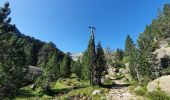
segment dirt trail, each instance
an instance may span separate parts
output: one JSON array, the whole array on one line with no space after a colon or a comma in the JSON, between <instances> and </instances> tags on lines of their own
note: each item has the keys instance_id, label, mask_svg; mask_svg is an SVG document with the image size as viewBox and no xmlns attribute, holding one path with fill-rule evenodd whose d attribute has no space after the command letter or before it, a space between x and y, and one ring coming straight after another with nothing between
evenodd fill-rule
<instances>
[{"instance_id":1,"label":"dirt trail","mask_svg":"<svg viewBox=\"0 0 170 100\"><path fill-rule=\"evenodd\" d=\"M114 82L115 82L115 86L114 86L111 88L107 97L107 100L139 100L137 96L129 92L128 88L129 84L124 83L122 79L115 79Z\"/></svg>"}]
</instances>

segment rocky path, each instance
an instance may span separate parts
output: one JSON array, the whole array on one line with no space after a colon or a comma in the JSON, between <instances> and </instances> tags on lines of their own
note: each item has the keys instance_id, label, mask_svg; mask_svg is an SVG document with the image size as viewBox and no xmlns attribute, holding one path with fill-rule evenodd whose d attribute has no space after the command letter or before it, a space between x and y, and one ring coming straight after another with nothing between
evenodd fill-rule
<instances>
[{"instance_id":1,"label":"rocky path","mask_svg":"<svg viewBox=\"0 0 170 100\"><path fill-rule=\"evenodd\" d=\"M107 100L138 100L137 96L136 96L133 94L129 92L128 87L129 85L123 82L123 80L119 79L121 80L117 79L119 80L114 80L115 84L116 85L111 88L107 97Z\"/></svg>"}]
</instances>

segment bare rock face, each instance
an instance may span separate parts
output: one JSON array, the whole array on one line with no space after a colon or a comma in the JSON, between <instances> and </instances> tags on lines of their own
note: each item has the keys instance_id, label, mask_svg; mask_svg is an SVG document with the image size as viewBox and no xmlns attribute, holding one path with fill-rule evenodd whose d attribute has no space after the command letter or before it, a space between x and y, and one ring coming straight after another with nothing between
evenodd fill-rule
<instances>
[{"instance_id":1,"label":"bare rock face","mask_svg":"<svg viewBox=\"0 0 170 100\"><path fill-rule=\"evenodd\" d=\"M157 54L157 58L159 59L164 57L165 55L169 55L170 57L170 46L169 46L167 41L165 40L163 40L159 42L159 46L160 48L155 50L154 54Z\"/></svg>"},{"instance_id":2,"label":"bare rock face","mask_svg":"<svg viewBox=\"0 0 170 100\"><path fill-rule=\"evenodd\" d=\"M155 61L155 64L153 69L153 73L154 73L156 78L161 76L162 75L161 71L162 69L166 69L170 64L170 48L166 39L164 40L163 40L159 42L159 46L160 48L155 50L153 53L157 55L157 61Z\"/></svg>"},{"instance_id":3,"label":"bare rock face","mask_svg":"<svg viewBox=\"0 0 170 100\"><path fill-rule=\"evenodd\" d=\"M148 91L151 92L159 90L163 91L168 95L170 96L170 75L166 75L168 76L164 76L160 77L153 81L148 84L147 87Z\"/></svg>"},{"instance_id":4,"label":"bare rock face","mask_svg":"<svg viewBox=\"0 0 170 100\"><path fill-rule=\"evenodd\" d=\"M71 57L74 61L78 61L79 58L81 62L83 55L83 53L81 52L79 53L73 53L72 52Z\"/></svg>"},{"instance_id":5,"label":"bare rock face","mask_svg":"<svg viewBox=\"0 0 170 100\"><path fill-rule=\"evenodd\" d=\"M29 74L37 76L41 75L43 73L43 69L39 67L34 66L30 66L28 67L29 69Z\"/></svg>"},{"instance_id":6,"label":"bare rock face","mask_svg":"<svg viewBox=\"0 0 170 100\"><path fill-rule=\"evenodd\" d=\"M156 50L154 53L157 54L157 58L159 59L164 58L165 55L169 55L170 57L170 47L165 47L167 48L161 48Z\"/></svg>"},{"instance_id":7,"label":"bare rock face","mask_svg":"<svg viewBox=\"0 0 170 100\"><path fill-rule=\"evenodd\" d=\"M169 46L167 41L166 40L162 40L161 42L160 40L159 47L161 48L165 48Z\"/></svg>"}]
</instances>

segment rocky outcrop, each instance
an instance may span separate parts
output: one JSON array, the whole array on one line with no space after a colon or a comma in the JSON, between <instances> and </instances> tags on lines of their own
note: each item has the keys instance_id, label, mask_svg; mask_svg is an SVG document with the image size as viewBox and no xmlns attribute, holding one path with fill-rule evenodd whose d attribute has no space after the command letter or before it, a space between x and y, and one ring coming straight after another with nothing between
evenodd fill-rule
<instances>
[{"instance_id":1,"label":"rocky outcrop","mask_svg":"<svg viewBox=\"0 0 170 100\"><path fill-rule=\"evenodd\" d=\"M83 53L81 52L79 53L71 53L71 58L75 61L77 61L79 58L81 62L83 55Z\"/></svg>"},{"instance_id":2,"label":"rocky outcrop","mask_svg":"<svg viewBox=\"0 0 170 100\"><path fill-rule=\"evenodd\" d=\"M31 66L27 67L29 68L29 74L37 76L41 75L43 73L43 69L35 66Z\"/></svg>"},{"instance_id":3,"label":"rocky outcrop","mask_svg":"<svg viewBox=\"0 0 170 100\"><path fill-rule=\"evenodd\" d=\"M29 82L32 82L33 81L38 77L43 74L43 69L39 67L33 66L29 66L28 68L28 72L27 79L25 79Z\"/></svg>"},{"instance_id":4,"label":"rocky outcrop","mask_svg":"<svg viewBox=\"0 0 170 100\"><path fill-rule=\"evenodd\" d=\"M155 78L154 79L161 76L162 74L161 70L166 68L169 67L170 63L170 58L169 60L170 54L170 48L166 39L164 40L163 40L159 42L159 46L160 48L155 50L153 53L156 54L157 61L154 62L154 65L153 70L152 68Z\"/></svg>"},{"instance_id":5,"label":"rocky outcrop","mask_svg":"<svg viewBox=\"0 0 170 100\"><path fill-rule=\"evenodd\" d=\"M170 96L170 75L166 75L168 76L163 76L159 78L158 78L155 80L149 83L147 86L148 91L151 92L155 91L160 90L164 92L168 95Z\"/></svg>"}]
</instances>

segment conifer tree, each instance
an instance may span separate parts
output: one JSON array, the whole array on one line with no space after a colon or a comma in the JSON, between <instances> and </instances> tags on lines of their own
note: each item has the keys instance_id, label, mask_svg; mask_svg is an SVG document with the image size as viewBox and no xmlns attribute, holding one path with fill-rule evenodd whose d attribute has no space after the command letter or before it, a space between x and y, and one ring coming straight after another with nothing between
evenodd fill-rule
<instances>
[{"instance_id":1,"label":"conifer tree","mask_svg":"<svg viewBox=\"0 0 170 100\"><path fill-rule=\"evenodd\" d=\"M49 59L48 64L47 62L47 67L46 71L50 72L49 73L49 77L51 81L56 81L60 76L60 66L58 62L57 61L57 53L58 52L54 51Z\"/></svg>"},{"instance_id":2,"label":"conifer tree","mask_svg":"<svg viewBox=\"0 0 170 100\"><path fill-rule=\"evenodd\" d=\"M128 56L130 52L133 45L133 42L130 36L131 35L127 35L125 43L125 55L127 55Z\"/></svg>"},{"instance_id":3,"label":"conifer tree","mask_svg":"<svg viewBox=\"0 0 170 100\"><path fill-rule=\"evenodd\" d=\"M64 57L63 61L61 63L60 67L61 77L67 78L68 77L71 75L71 69L70 64L71 66L71 60L69 54L67 53Z\"/></svg>"},{"instance_id":4,"label":"conifer tree","mask_svg":"<svg viewBox=\"0 0 170 100\"><path fill-rule=\"evenodd\" d=\"M51 43L47 43L43 45L38 54L38 59L37 66L39 67L43 67L44 69L47 65L49 59L51 55L49 55L57 49L55 49L56 47L53 43L49 42Z\"/></svg>"},{"instance_id":5,"label":"conifer tree","mask_svg":"<svg viewBox=\"0 0 170 100\"><path fill-rule=\"evenodd\" d=\"M97 73L97 77L98 85L102 84L101 83L102 73L105 69L106 65L106 61L103 49L100 42L99 42L97 46L97 52L96 56L97 62L97 68L96 69Z\"/></svg>"},{"instance_id":6,"label":"conifer tree","mask_svg":"<svg viewBox=\"0 0 170 100\"><path fill-rule=\"evenodd\" d=\"M138 80L136 81L140 81L139 67L139 56L138 51L134 44L133 44L131 49L130 47L129 58L129 64L130 74L132 75L133 79Z\"/></svg>"},{"instance_id":7,"label":"conifer tree","mask_svg":"<svg viewBox=\"0 0 170 100\"><path fill-rule=\"evenodd\" d=\"M115 60L122 61L122 60L124 56L124 51L121 49L117 49L115 55ZM129 49L129 48L128 47L128 49Z\"/></svg>"},{"instance_id":8,"label":"conifer tree","mask_svg":"<svg viewBox=\"0 0 170 100\"><path fill-rule=\"evenodd\" d=\"M86 50L83 55L82 62L82 79L85 80L90 80L90 68L89 64L90 60L89 57L88 50Z\"/></svg>"},{"instance_id":9,"label":"conifer tree","mask_svg":"<svg viewBox=\"0 0 170 100\"><path fill-rule=\"evenodd\" d=\"M24 79L26 74L27 74L27 66L25 66L25 53L22 51L24 51L22 47L24 46L24 40L15 36L14 36L13 25L9 24L11 19L7 17L10 13L9 3L5 3L4 6L5 7L0 8L0 46L1 44L0 53L0 91L0 99L13 99L14 95L15 96L19 89L23 84Z\"/></svg>"},{"instance_id":10,"label":"conifer tree","mask_svg":"<svg viewBox=\"0 0 170 100\"><path fill-rule=\"evenodd\" d=\"M75 73L78 78L81 79L82 79L82 65L80 61L80 59L76 60L78 61L72 61L71 65L71 69L72 73Z\"/></svg>"},{"instance_id":11,"label":"conifer tree","mask_svg":"<svg viewBox=\"0 0 170 100\"><path fill-rule=\"evenodd\" d=\"M99 70L97 66L97 60L96 56L95 41L94 32L95 28L94 27L90 27L91 29L91 36L89 42L88 47L83 56L83 62L82 60L83 68L83 72L82 70L83 76L83 78L87 80L90 80L90 84L94 86L94 85L98 85L100 84L98 70Z\"/></svg>"},{"instance_id":12,"label":"conifer tree","mask_svg":"<svg viewBox=\"0 0 170 100\"><path fill-rule=\"evenodd\" d=\"M139 55L139 61L138 59L139 69L138 67L140 75L144 77L141 77L146 80L150 80L152 75L151 72L152 74L151 62L152 64L151 60L155 58L152 58L157 56L153 56L153 49L152 45L154 41L152 34L147 34L143 33L142 35L141 33L138 39L139 53L138 51Z\"/></svg>"},{"instance_id":13,"label":"conifer tree","mask_svg":"<svg viewBox=\"0 0 170 100\"><path fill-rule=\"evenodd\" d=\"M50 85L51 83L56 81L60 76L60 66L58 62L57 64L57 53L55 50L54 52L50 54L50 57L45 68L44 69L43 75L39 77L37 81L38 85L42 88L43 92L47 93L48 94L49 94L51 90L51 86Z\"/></svg>"}]
</instances>

